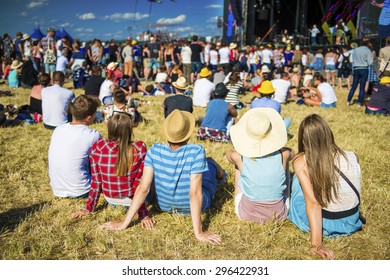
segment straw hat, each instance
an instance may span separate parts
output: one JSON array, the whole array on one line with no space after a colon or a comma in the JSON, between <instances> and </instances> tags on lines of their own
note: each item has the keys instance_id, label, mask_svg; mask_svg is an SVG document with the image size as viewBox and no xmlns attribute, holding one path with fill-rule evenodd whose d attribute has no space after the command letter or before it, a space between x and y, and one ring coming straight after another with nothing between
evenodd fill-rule
<instances>
[{"instance_id":1,"label":"straw hat","mask_svg":"<svg viewBox=\"0 0 390 280\"><path fill-rule=\"evenodd\" d=\"M23 33L23 38L21 39L26 40L31 37L29 35L25 33L24 35Z\"/></svg>"},{"instance_id":2,"label":"straw hat","mask_svg":"<svg viewBox=\"0 0 390 280\"><path fill-rule=\"evenodd\" d=\"M380 79L380 84L384 85L385 84L390 84L390 77L389 76L385 76Z\"/></svg>"},{"instance_id":3,"label":"straw hat","mask_svg":"<svg viewBox=\"0 0 390 280\"><path fill-rule=\"evenodd\" d=\"M115 70L118 64L117 62L111 62L107 65L107 69L110 70Z\"/></svg>"},{"instance_id":4,"label":"straw hat","mask_svg":"<svg viewBox=\"0 0 390 280\"><path fill-rule=\"evenodd\" d=\"M207 69L209 68L204 67L206 68L202 68L200 74L199 72L199 76L205 78L203 77L207 77L211 75L211 72Z\"/></svg>"},{"instance_id":5,"label":"straw hat","mask_svg":"<svg viewBox=\"0 0 390 280\"><path fill-rule=\"evenodd\" d=\"M305 70L304 73L305 74L309 75L310 73L311 75L311 70L309 68Z\"/></svg>"},{"instance_id":6,"label":"straw hat","mask_svg":"<svg viewBox=\"0 0 390 280\"><path fill-rule=\"evenodd\" d=\"M176 88L182 90L186 90L188 88L188 84L185 77L179 77L176 82L173 82L172 85Z\"/></svg>"},{"instance_id":7,"label":"straw hat","mask_svg":"<svg viewBox=\"0 0 390 280\"><path fill-rule=\"evenodd\" d=\"M13 61L10 68L12 69L16 69L22 66L23 64L24 63L17 61L19 60L13 60Z\"/></svg>"},{"instance_id":8,"label":"straw hat","mask_svg":"<svg viewBox=\"0 0 390 280\"><path fill-rule=\"evenodd\" d=\"M273 87L273 86L271 82L272 81L264 80L261 85L261 86L256 90L262 94L267 94L265 95L272 94L277 90Z\"/></svg>"},{"instance_id":9,"label":"straw hat","mask_svg":"<svg viewBox=\"0 0 390 280\"><path fill-rule=\"evenodd\" d=\"M261 69L261 72L264 73L269 73L270 71L267 65L263 65Z\"/></svg>"},{"instance_id":10,"label":"straw hat","mask_svg":"<svg viewBox=\"0 0 390 280\"><path fill-rule=\"evenodd\" d=\"M282 148L287 143L287 132L282 118L276 110L269 108L254 108L245 113L236 125L231 126L230 131L231 139L237 152L243 156L252 158L264 156L274 152Z\"/></svg>"},{"instance_id":11,"label":"straw hat","mask_svg":"<svg viewBox=\"0 0 390 280\"><path fill-rule=\"evenodd\" d=\"M296 67L293 68L293 73L298 73L299 71L300 70Z\"/></svg>"},{"instance_id":12,"label":"straw hat","mask_svg":"<svg viewBox=\"0 0 390 280\"><path fill-rule=\"evenodd\" d=\"M230 42L229 48L231 49L235 49L237 46L237 44L236 44L232 42L231 44Z\"/></svg>"},{"instance_id":13,"label":"straw hat","mask_svg":"<svg viewBox=\"0 0 390 280\"><path fill-rule=\"evenodd\" d=\"M163 122L162 132L167 141L171 143L180 143L185 141L189 139L195 127L195 119L192 113L176 109L171 112Z\"/></svg>"}]
</instances>

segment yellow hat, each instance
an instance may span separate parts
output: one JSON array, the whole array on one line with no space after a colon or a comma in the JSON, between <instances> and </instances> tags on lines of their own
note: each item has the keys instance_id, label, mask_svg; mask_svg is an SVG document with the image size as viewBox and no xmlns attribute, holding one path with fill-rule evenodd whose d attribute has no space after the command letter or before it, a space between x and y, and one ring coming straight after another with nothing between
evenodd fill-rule
<instances>
[{"instance_id":1,"label":"yellow hat","mask_svg":"<svg viewBox=\"0 0 390 280\"><path fill-rule=\"evenodd\" d=\"M131 43L132 45L136 45L137 44L137 40L132 40Z\"/></svg>"},{"instance_id":2,"label":"yellow hat","mask_svg":"<svg viewBox=\"0 0 390 280\"><path fill-rule=\"evenodd\" d=\"M211 72L207 69L209 68L204 67L206 68L201 69L201 73L200 71L199 76L205 78L203 77L207 77L211 75Z\"/></svg>"},{"instance_id":3,"label":"yellow hat","mask_svg":"<svg viewBox=\"0 0 390 280\"><path fill-rule=\"evenodd\" d=\"M272 81L265 80L265 82L264 80L259 88L258 87L258 92L260 92L262 94L271 94L275 92L276 91L271 82Z\"/></svg>"},{"instance_id":4,"label":"yellow hat","mask_svg":"<svg viewBox=\"0 0 390 280\"><path fill-rule=\"evenodd\" d=\"M386 77L382 77L380 80L380 84L384 85L385 84L390 84L390 77L388 76L384 76Z\"/></svg>"}]
</instances>

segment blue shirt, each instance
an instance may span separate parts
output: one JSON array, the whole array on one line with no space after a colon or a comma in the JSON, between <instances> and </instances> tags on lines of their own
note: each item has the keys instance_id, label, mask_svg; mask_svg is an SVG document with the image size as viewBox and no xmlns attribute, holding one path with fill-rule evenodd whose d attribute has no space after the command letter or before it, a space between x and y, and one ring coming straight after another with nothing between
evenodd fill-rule
<instances>
[{"instance_id":1,"label":"blue shirt","mask_svg":"<svg viewBox=\"0 0 390 280\"><path fill-rule=\"evenodd\" d=\"M250 108L271 108L275 110L280 114L281 110L281 104L278 102L269 98L265 97L261 98L257 98L252 101Z\"/></svg>"},{"instance_id":2,"label":"blue shirt","mask_svg":"<svg viewBox=\"0 0 390 280\"><path fill-rule=\"evenodd\" d=\"M283 197L286 186L286 174L283 166L282 155L279 150L263 157L253 158L243 157L243 162L241 175L239 181L239 186L243 194L250 200L260 202L274 201L279 200Z\"/></svg>"},{"instance_id":3,"label":"blue shirt","mask_svg":"<svg viewBox=\"0 0 390 280\"><path fill-rule=\"evenodd\" d=\"M190 198L189 194L190 186L190 175L202 173L208 170L205 151L201 145L195 144L187 144L174 151L167 144L155 144L148 150L144 165L154 168L154 175L156 194L158 204L161 210L167 212L171 212L176 211L183 214L190 214ZM208 198L203 192L203 199L202 210L211 204Z\"/></svg>"},{"instance_id":4,"label":"blue shirt","mask_svg":"<svg viewBox=\"0 0 390 280\"><path fill-rule=\"evenodd\" d=\"M379 25L390 25L390 0L386 0L382 3L384 4L381 12L379 18Z\"/></svg>"},{"instance_id":5,"label":"blue shirt","mask_svg":"<svg viewBox=\"0 0 390 280\"><path fill-rule=\"evenodd\" d=\"M229 103L222 99L214 99L209 102L208 107L206 110L206 115L202 123L202 126L205 127L211 128L215 130L218 130L226 132L226 127L231 118L228 111Z\"/></svg>"},{"instance_id":6,"label":"blue shirt","mask_svg":"<svg viewBox=\"0 0 390 280\"><path fill-rule=\"evenodd\" d=\"M316 37L317 36L317 32L320 30L317 28L313 28L311 34L312 37Z\"/></svg>"}]
</instances>

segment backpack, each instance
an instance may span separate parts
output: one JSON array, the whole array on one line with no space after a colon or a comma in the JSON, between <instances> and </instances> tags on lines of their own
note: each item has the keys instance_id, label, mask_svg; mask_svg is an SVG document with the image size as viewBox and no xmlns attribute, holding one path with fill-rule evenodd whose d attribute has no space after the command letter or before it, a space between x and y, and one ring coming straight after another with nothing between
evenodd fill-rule
<instances>
[{"instance_id":1,"label":"backpack","mask_svg":"<svg viewBox=\"0 0 390 280\"><path fill-rule=\"evenodd\" d=\"M349 69L350 67L350 60L349 62L350 53L348 56L344 56L344 54L342 54L343 58L341 66L342 69Z\"/></svg>"}]
</instances>

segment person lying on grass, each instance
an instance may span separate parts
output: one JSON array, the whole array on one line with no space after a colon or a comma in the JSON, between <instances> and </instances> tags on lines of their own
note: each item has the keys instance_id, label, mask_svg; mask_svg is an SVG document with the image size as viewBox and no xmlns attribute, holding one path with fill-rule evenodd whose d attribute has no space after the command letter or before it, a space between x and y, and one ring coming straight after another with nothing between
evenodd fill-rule
<instances>
[{"instance_id":1,"label":"person lying on grass","mask_svg":"<svg viewBox=\"0 0 390 280\"><path fill-rule=\"evenodd\" d=\"M361 229L364 222L364 217L360 215L360 196L361 190L360 179L361 171L357 156L352 152L342 150L335 144L333 134L328 124L318 115L314 114L306 117L300 125L298 135L298 153L293 160L295 174L293 178L288 219L303 231L311 233L311 244L310 251L325 259L336 259L333 251L323 246L322 241L323 236L330 237L344 236L349 235Z\"/></svg>"},{"instance_id":2,"label":"person lying on grass","mask_svg":"<svg viewBox=\"0 0 390 280\"><path fill-rule=\"evenodd\" d=\"M115 111L113 115L109 120L107 125L108 129L108 139L100 139L93 145L89 156L91 165L92 181L91 188L85 208L81 211L74 212L73 217L78 218L94 211L98 202L101 192L108 203L113 207L120 206L128 207L132 205L133 198L142 178L146 148L145 142L139 141L133 141L132 134L133 136L131 115L122 111ZM149 214L143 199L137 208L141 226L149 228L153 226L153 222L148 216Z\"/></svg>"},{"instance_id":3,"label":"person lying on grass","mask_svg":"<svg viewBox=\"0 0 390 280\"><path fill-rule=\"evenodd\" d=\"M183 215L191 215L194 233L198 240L215 244L219 244L223 241L220 236L212 232L202 231L201 212L209 209L217 189L217 179L223 179L224 175L224 171L215 161L210 158L206 159L205 149L200 144L187 144L195 127L195 118L191 113L178 110L174 110L164 121L162 131L163 135L167 140L169 144L154 144L147 153L145 161L145 165L142 180L134 196L132 203L124 220L107 222L101 226L103 229L114 230L123 230L128 227L136 212L143 204L149 192L153 179L155 183L155 193L159 207L162 211L174 213L179 213ZM153 221L146 225L147 230L153 228Z\"/></svg>"}]
</instances>

